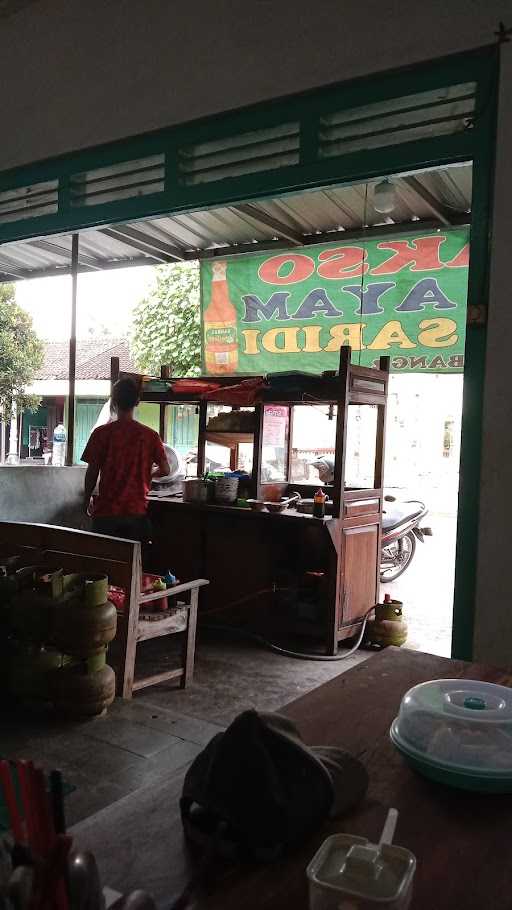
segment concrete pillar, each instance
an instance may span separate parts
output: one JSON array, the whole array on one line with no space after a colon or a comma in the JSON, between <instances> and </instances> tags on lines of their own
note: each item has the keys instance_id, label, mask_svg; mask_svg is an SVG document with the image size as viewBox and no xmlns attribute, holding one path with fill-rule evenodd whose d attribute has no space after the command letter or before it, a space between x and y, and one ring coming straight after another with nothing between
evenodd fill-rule
<instances>
[{"instance_id":1,"label":"concrete pillar","mask_svg":"<svg viewBox=\"0 0 512 910\"><path fill-rule=\"evenodd\" d=\"M510 247L512 235L512 181L510 177L510 163L512 159L512 55L510 45L502 47L496 156L495 191L490 258L490 288L483 427L483 452L480 497L480 525L474 639L474 656L477 660L501 666L512 666L512 576L510 542L512 471L512 410L511 373L509 367L512 344L512 328L510 286ZM467 495L477 495L477 491L468 491Z\"/></svg>"},{"instance_id":2,"label":"concrete pillar","mask_svg":"<svg viewBox=\"0 0 512 910\"><path fill-rule=\"evenodd\" d=\"M17 406L15 402L13 402L11 410L9 444L9 453L7 457L7 464L19 464L18 447L18 433Z\"/></svg>"}]
</instances>

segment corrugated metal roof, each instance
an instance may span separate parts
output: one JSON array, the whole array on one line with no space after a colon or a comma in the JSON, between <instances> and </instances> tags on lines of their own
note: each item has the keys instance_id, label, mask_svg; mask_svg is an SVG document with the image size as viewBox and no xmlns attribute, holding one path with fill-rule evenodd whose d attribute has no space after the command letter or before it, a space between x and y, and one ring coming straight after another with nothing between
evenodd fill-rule
<instances>
[{"instance_id":1,"label":"corrugated metal roof","mask_svg":"<svg viewBox=\"0 0 512 910\"><path fill-rule=\"evenodd\" d=\"M387 232L399 229L414 229L424 225L450 226L470 222L472 183L472 166L465 164L391 178L396 191L396 204L390 216L379 214L374 207L374 190L378 180L370 183L313 190L271 199L99 228L80 232L79 271L91 271L207 257L218 254L227 255L272 248L287 248L321 241L340 240L366 230ZM3 244L0 248L0 281L6 281L69 273L71 262L71 235L67 234Z\"/></svg>"}]
</instances>

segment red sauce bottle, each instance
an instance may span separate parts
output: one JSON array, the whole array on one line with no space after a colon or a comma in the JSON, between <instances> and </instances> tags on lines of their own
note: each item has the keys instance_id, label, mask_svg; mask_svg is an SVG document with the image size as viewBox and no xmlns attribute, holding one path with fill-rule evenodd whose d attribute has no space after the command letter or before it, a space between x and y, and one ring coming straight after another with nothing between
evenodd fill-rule
<instances>
[{"instance_id":1,"label":"red sauce bottle","mask_svg":"<svg viewBox=\"0 0 512 910\"><path fill-rule=\"evenodd\" d=\"M321 488L315 494L314 498L313 511L313 515L314 517L323 519L325 516L325 506L327 498L327 494L325 494Z\"/></svg>"}]
</instances>

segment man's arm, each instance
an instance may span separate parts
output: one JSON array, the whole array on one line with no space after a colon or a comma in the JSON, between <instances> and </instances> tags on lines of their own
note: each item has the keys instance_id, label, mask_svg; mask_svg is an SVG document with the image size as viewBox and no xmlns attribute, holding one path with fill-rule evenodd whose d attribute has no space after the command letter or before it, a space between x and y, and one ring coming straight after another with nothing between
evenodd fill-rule
<instances>
[{"instance_id":1,"label":"man's arm","mask_svg":"<svg viewBox=\"0 0 512 910\"><path fill-rule=\"evenodd\" d=\"M156 462L156 466L153 470L153 476L158 477L164 477L170 474L170 466L164 450L162 454L158 456L158 460Z\"/></svg>"},{"instance_id":2,"label":"man's arm","mask_svg":"<svg viewBox=\"0 0 512 910\"><path fill-rule=\"evenodd\" d=\"M100 467L97 463L91 462L89 464L86 472L84 488L84 500L83 507L86 514L88 513L91 497L96 485L100 469Z\"/></svg>"},{"instance_id":3,"label":"man's arm","mask_svg":"<svg viewBox=\"0 0 512 910\"><path fill-rule=\"evenodd\" d=\"M153 477L163 477L170 474L170 467L163 444L158 434L154 433L153 461L153 465L152 474Z\"/></svg>"},{"instance_id":4,"label":"man's arm","mask_svg":"<svg viewBox=\"0 0 512 910\"><path fill-rule=\"evenodd\" d=\"M81 458L81 460L88 464L84 486L84 513L89 514L90 499L95 488L96 484L105 456L105 444L104 427L99 427L92 432Z\"/></svg>"}]
</instances>

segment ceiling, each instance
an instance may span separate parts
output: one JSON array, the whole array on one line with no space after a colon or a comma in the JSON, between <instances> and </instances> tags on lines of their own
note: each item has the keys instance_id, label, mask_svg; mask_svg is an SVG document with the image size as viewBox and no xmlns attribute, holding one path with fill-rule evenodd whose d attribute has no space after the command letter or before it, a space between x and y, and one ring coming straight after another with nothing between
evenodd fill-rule
<instances>
[{"instance_id":1,"label":"ceiling","mask_svg":"<svg viewBox=\"0 0 512 910\"><path fill-rule=\"evenodd\" d=\"M313 243L346 240L355 237L460 225L470 222L472 183L472 168L470 163L393 177L396 204L389 215L378 214L374 205L374 192L377 181L358 185L333 187L292 195L194 212L101 227L80 232L79 255L79 271L84 272L181 261L307 245ZM0 247L0 282L68 274L71 268L71 234L4 243Z\"/></svg>"}]
</instances>

